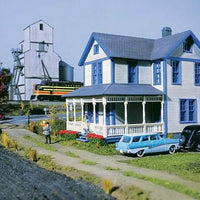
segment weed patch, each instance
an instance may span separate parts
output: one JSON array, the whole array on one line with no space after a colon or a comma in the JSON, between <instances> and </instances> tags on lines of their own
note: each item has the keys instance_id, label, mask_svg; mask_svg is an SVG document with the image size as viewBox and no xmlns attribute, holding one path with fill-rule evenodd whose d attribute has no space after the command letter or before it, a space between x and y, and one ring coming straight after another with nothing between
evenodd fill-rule
<instances>
[{"instance_id":1,"label":"weed patch","mask_svg":"<svg viewBox=\"0 0 200 200\"><path fill-rule=\"evenodd\" d=\"M121 161L119 162L124 162L129 164L132 165L140 167L149 168L155 170L167 171L169 173L174 174L186 179L199 182L200 180L200 157L199 153L195 152L183 153L180 153L182 152L171 155L167 155L149 156L141 158L132 159L130 160Z\"/></svg>"},{"instance_id":2,"label":"weed patch","mask_svg":"<svg viewBox=\"0 0 200 200\"><path fill-rule=\"evenodd\" d=\"M86 165L96 165L97 163L93 161L89 161L89 160L84 159L79 162Z\"/></svg>"},{"instance_id":3,"label":"weed patch","mask_svg":"<svg viewBox=\"0 0 200 200\"><path fill-rule=\"evenodd\" d=\"M121 169L117 167L118 168L109 167L111 166L106 166L105 169L107 170L116 171Z\"/></svg>"},{"instance_id":4,"label":"weed patch","mask_svg":"<svg viewBox=\"0 0 200 200\"><path fill-rule=\"evenodd\" d=\"M70 157L76 158L80 157L79 156L70 151L65 152L66 155Z\"/></svg>"},{"instance_id":5,"label":"weed patch","mask_svg":"<svg viewBox=\"0 0 200 200\"><path fill-rule=\"evenodd\" d=\"M141 179L147 181L149 181L157 185L159 185L167 188L184 194L192 197L196 199L200 199L200 192L196 190L189 188L186 186L180 183L169 181L165 181L167 180L157 178L144 175L136 173L132 171L125 171L121 173L125 176L133 177L134 178Z\"/></svg>"},{"instance_id":6,"label":"weed patch","mask_svg":"<svg viewBox=\"0 0 200 200\"><path fill-rule=\"evenodd\" d=\"M46 144L43 143L32 137L28 135L25 135L22 137L37 145L38 146L43 148L47 150L53 151L57 151L58 150L54 147L50 145Z\"/></svg>"}]
</instances>

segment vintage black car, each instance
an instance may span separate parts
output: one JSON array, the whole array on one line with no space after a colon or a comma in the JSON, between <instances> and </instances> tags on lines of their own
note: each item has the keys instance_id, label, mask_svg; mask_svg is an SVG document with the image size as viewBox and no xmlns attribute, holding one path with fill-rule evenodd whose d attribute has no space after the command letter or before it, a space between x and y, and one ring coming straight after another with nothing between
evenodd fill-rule
<instances>
[{"instance_id":1,"label":"vintage black car","mask_svg":"<svg viewBox=\"0 0 200 200\"><path fill-rule=\"evenodd\" d=\"M183 130L179 138L179 146L184 149L196 150L196 151L200 152L200 125L193 125L189 126L186 126Z\"/></svg>"}]
</instances>

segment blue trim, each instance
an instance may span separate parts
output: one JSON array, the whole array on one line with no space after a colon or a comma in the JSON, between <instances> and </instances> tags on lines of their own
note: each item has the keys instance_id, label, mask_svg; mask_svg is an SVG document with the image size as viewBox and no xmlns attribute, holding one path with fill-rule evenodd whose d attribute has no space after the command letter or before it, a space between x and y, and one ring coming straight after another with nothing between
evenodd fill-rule
<instances>
[{"instance_id":1,"label":"blue trim","mask_svg":"<svg viewBox=\"0 0 200 200\"><path fill-rule=\"evenodd\" d=\"M85 64L83 67L83 84L85 87Z\"/></svg>"},{"instance_id":2,"label":"blue trim","mask_svg":"<svg viewBox=\"0 0 200 200\"><path fill-rule=\"evenodd\" d=\"M188 99L183 98L179 99L179 122L180 124L191 123L197 123L197 99ZM192 116L192 118L192 119L189 118ZM191 116L191 112L192 114Z\"/></svg>"},{"instance_id":3,"label":"blue trim","mask_svg":"<svg viewBox=\"0 0 200 200\"><path fill-rule=\"evenodd\" d=\"M161 62L159 61L155 62L153 64L153 84L156 85L161 85Z\"/></svg>"},{"instance_id":4,"label":"blue trim","mask_svg":"<svg viewBox=\"0 0 200 200\"><path fill-rule=\"evenodd\" d=\"M171 70L172 68L171 73L171 81L172 85L181 85L182 83L182 68L181 61L175 60L172 59L171 62L171 68L172 66Z\"/></svg>"},{"instance_id":5,"label":"blue trim","mask_svg":"<svg viewBox=\"0 0 200 200\"><path fill-rule=\"evenodd\" d=\"M168 131L168 114L167 110L168 106L167 97L168 96L167 93L167 60L163 60L163 82L164 98L164 113L163 111L164 115L164 134L167 135Z\"/></svg>"},{"instance_id":6,"label":"blue trim","mask_svg":"<svg viewBox=\"0 0 200 200\"><path fill-rule=\"evenodd\" d=\"M112 125L116 125L116 117L115 113L116 115L115 108L115 103L113 103L112 106L112 111L111 109L112 115L111 113L112 117Z\"/></svg>"},{"instance_id":7,"label":"blue trim","mask_svg":"<svg viewBox=\"0 0 200 200\"><path fill-rule=\"evenodd\" d=\"M180 61L184 61L195 62L200 62L200 59L184 58L178 57L169 57L168 59Z\"/></svg>"},{"instance_id":8,"label":"blue trim","mask_svg":"<svg viewBox=\"0 0 200 200\"><path fill-rule=\"evenodd\" d=\"M99 40L95 32L94 31L91 35L87 44L79 61L78 65L81 66L83 65L88 55L88 53L89 53L92 46L95 40L96 40L99 45L107 56L108 57L110 57L110 54L109 53L104 47Z\"/></svg>"},{"instance_id":9,"label":"blue trim","mask_svg":"<svg viewBox=\"0 0 200 200\"><path fill-rule=\"evenodd\" d=\"M99 44L95 44L93 47L93 53L94 55L99 54Z\"/></svg>"},{"instance_id":10,"label":"blue trim","mask_svg":"<svg viewBox=\"0 0 200 200\"><path fill-rule=\"evenodd\" d=\"M106 58L97 59L87 62L84 63L84 65L87 65L92 64L98 62L102 62L106 60L110 60L109 59L108 57L104 57Z\"/></svg>"},{"instance_id":11,"label":"blue trim","mask_svg":"<svg viewBox=\"0 0 200 200\"><path fill-rule=\"evenodd\" d=\"M102 68L102 62L94 62L92 65L92 71L91 75L92 81L92 85L98 85L102 84L103 79Z\"/></svg>"},{"instance_id":12,"label":"blue trim","mask_svg":"<svg viewBox=\"0 0 200 200\"><path fill-rule=\"evenodd\" d=\"M111 83L115 83L115 64L111 59Z\"/></svg>"},{"instance_id":13,"label":"blue trim","mask_svg":"<svg viewBox=\"0 0 200 200\"><path fill-rule=\"evenodd\" d=\"M93 35L91 35L87 44L84 50L79 62L78 65L81 66L84 64L85 60L86 59L89 52L94 42L94 38Z\"/></svg>"},{"instance_id":14,"label":"blue trim","mask_svg":"<svg viewBox=\"0 0 200 200\"><path fill-rule=\"evenodd\" d=\"M128 83L138 84L138 80L139 78L138 79L139 71L138 73L139 69L138 71L138 65L128 64Z\"/></svg>"},{"instance_id":15,"label":"blue trim","mask_svg":"<svg viewBox=\"0 0 200 200\"><path fill-rule=\"evenodd\" d=\"M196 86L200 86L200 62L195 62L194 65L194 85Z\"/></svg>"},{"instance_id":16,"label":"blue trim","mask_svg":"<svg viewBox=\"0 0 200 200\"><path fill-rule=\"evenodd\" d=\"M195 44L200 48L200 42L192 32L192 31L189 30L185 36L186 37L183 37L181 41L178 43L177 44L165 57L165 59L169 57L183 42L190 36L193 38Z\"/></svg>"}]
</instances>

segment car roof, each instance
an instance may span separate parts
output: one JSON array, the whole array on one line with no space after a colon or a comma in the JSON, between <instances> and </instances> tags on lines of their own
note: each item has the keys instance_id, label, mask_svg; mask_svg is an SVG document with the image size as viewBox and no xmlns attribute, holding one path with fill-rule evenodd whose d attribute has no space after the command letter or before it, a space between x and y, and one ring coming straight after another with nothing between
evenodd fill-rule
<instances>
[{"instance_id":1,"label":"car roof","mask_svg":"<svg viewBox=\"0 0 200 200\"><path fill-rule=\"evenodd\" d=\"M135 133L133 134L126 134L122 136L131 136L129 137L137 136L141 136L154 135L159 133Z\"/></svg>"},{"instance_id":2,"label":"car roof","mask_svg":"<svg viewBox=\"0 0 200 200\"><path fill-rule=\"evenodd\" d=\"M189 125L191 126L187 126L183 129L186 130L184 129L189 129L193 130L196 129L194 130L200 129L200 125Z\"/></svg>"}]
</instances>

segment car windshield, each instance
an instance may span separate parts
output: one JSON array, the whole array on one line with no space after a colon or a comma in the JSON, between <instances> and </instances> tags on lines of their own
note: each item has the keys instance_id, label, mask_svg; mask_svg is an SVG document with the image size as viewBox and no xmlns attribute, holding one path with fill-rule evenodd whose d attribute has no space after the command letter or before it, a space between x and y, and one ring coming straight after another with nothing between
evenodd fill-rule
<instances>
[{"instance_id":1,"label":"car windshield","mask_svg":"<svg viewBox=\"0 0 200 200\"><path fill-rule=\"evenodd\" d=\"M125 136L122 138L122 142L127 143L129 143L131 139L131 137L129 136Z\"/></svg>"}]
</instances>

